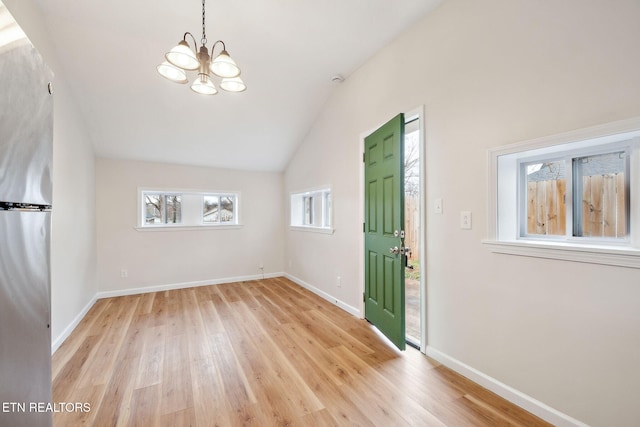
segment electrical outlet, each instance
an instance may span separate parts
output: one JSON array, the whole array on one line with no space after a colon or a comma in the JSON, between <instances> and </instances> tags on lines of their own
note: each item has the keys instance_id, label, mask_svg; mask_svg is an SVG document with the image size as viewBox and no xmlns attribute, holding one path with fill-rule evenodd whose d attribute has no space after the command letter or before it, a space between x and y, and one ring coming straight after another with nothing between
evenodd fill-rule
<instances>
[{"instance_id":1,"label":"electrical outlet","mask_svg":"<svg viewBox=\"0 0 640 427\"><path fill-rule=\"evenodd\" d=\"M337 276L336 286L339 288L341 287L341 276Z\"/></svg>"},{"instance_id":2,"label":"electrical outlet","mask_svg":"<svg viewBox=\"0 0 640 427\"><path fill-rule=\"evenodd\" d=\"M460 228L463 229L468 230L472 229L472 213L469 211L462 211L460 215Z\"/></svg>"},{"instance_id":3,"label":"electrical outlet","mask_svg":"<svg viewBox=\"0 0 640 427\"><path fill-rule=\"evenodd\" d=\"M128 276L128 270L126 268L122 268L120 274L121 278L127 278Z\"/></svg>"}]
</instances>

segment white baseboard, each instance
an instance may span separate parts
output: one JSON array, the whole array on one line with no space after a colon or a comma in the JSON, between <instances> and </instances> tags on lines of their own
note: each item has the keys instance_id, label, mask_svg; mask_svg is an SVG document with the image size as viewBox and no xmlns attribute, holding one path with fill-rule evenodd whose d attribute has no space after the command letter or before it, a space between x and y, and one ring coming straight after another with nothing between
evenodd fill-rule
<instances>
[{"instance_id":1,"label":"white baseboard","mask_svg":"<svg viewBox=\"0 0 640 427\"><path fill-rule=\"evenodd\" d=\"M513 388L438 350L431 346L427 346L425 354L460 374L509 401L550 423L558 427L588 427L588 425L577 420L521 392Z\"/></svg>"},{"instance_id":2,"label":"white baseboard","mask_svg":"<svg viewBox=\"0 0 640 427\"><path fill-rule=\"evenodd\" d=\"M64 330L61 334L52 341L52 345L51 354L53 355L55 352L69 336L78 325L88 312L93 306L97 300L95 295L82 310Z\"/></svg>"},{"instance_id":3,"label":"white baseboard","mask_svg":"<svg viewBox=\"0 0 640 427\"><path fill-rule=\"evenodd\" d=\"M336 305L342 309L355 316L362 319L361 311L360 310L345 303L337 299L331 295L307 283L300 279L285 272L284 277L305 288L326 300Z\"/></svg>"},{"instance_id":4,"label":"white baseboard","mask_svg":"<svg viewBox=\"0 0 640 427\"><path fill-rule=\"evenodd\" d=\"M99 299L122 296L142 294L147 293L196 287L222 284L264 279L269 278L282 277L286 274L279 272L277 273L269 273L256 275L244 276L199 281L170 284L133 288L118 290L97 292L96 298Z\"/></svg>"}]
</instances>

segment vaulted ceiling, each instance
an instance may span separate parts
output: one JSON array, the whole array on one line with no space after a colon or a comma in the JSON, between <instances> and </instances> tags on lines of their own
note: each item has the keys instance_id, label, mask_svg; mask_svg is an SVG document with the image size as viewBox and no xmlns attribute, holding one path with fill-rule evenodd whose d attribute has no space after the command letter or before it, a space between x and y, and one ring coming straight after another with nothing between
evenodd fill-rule
<instances>
[{"instance_id":1,"label":"vaulted ceiling","mask_svg":"<svg viewBox=\"0 0 640 427\"><path fill-rule=\"evenodd\" d=\"M276 171L283 170L291 156L312 125L323 104L337 84L332 82L332 75L341 74L346 78L377 51L439 4L441 0L209 0L206 5L206 34L210 44L221 38L242 70L242 77L249 89L242 93L221 92L211 97L196 94L186 85L174 84L157 74L156 68L167 51L189 30L199 42L202 31L202 2L193 0L111 0L106 2L67 0L36 0L44 15L65 74L99 156L210 166L236 169Z\"/></svg>"}]
</instances>

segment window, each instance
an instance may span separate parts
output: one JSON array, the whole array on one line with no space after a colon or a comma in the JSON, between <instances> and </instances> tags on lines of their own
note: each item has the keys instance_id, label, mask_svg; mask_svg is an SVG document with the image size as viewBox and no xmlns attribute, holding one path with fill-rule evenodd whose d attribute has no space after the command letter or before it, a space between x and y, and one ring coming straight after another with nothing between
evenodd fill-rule
<instances>
[{"instance_id":1,"label":"window","mask_svg":"<svg viewBox=\"0 0 640 427\"><path fill-rule=\"evenodd\" d=\"M331 218L332 220L331 209L331 191L327 191L323 193L324 197L323 210L323 214L324 222L326 227L331 227L332 223Z\"/></svg>"},{"instance_id":2,"label":"window","mask_svg":"<svg viewBox=\"0 0 640 427\"><path fill-rule=\"evenodd\" d=\"M604 153L585 155L579 148L562 158L555 157L528 163L526 157L520 163L520 170L522 186L519 194L522 215L520 219L521 237L535 238L548 237L566 237L592 239L602 238L607 239L626 240L628 236L629 183L627 179L628 175L630 152L616 148L619 144L615 144L607 151L608 145L602 147Z\"/></svg>"},{"instance_id":3,"label":"window","mask_svg":"<svg viewBox=\"0 0 640 427\"><path fill-rule=\"evenodd\" d=\"M182 195L169 193L151 193L143 192L144 204L144 224L148 225L163 224L180 224L182 221Z\"/></svg>"},{"instance_id":4,"label":"window","mask_svg":"<svg viewBox=\"0 0 640 427\"><path fill-rule=\"evenodd\" d=\"M331 190L327 188L297 193L292 193L290 199L290 225L293 227L298 227L302 229L320 230L331 231L332 221L332 211Z\"/></svg>"},{"instance_id":5,"label":"window","mask_svg":"<svg viewBox=\"0 0 640 427\"><path fill-rule=\"evenodd\" d=\"M304 214L303 225L313 226L314 222L313 214L314 208L313 204L314 196L303 196L304 209Z\"/></svg>"},{"instance_id":6,"label":"window","mask_svg":"<svg viewBox=\"0 0 640 427\"><path fill-rule=\"evenodd\" d=\"M574 179L574 211L573 227L575 236L590 237L625 238L628 234L630 183L628 177L630 153L623 151L576 158L572 159Z\"/></svg>"},{"instance_id":7,"label":"window","mask_svg":"<svg viewBox=\"0 0 640 427\"><path fill-rule=\"evenodd\" d=\"M232 192L175 191L149 190L139 189L140 213L138 224L138 228L157 229L162 228L234 226L239 225L239 194Z\"/></svg>"},{"instance_id":8,"label":"window","mask_svg":"<svg viewBox=\"0 0 640 427\"><path fill-rule=\"evenodd\" d=\"M639 118L510 145L490 150L490 211L489 238L484 242L495 252L579 261L640 268L640 122Z\"/></svg>"},{"instance_id":9,"label":"window","mask_svg":"<svg viewBox=\"0 0 640 427\"><path fill-rule=\"evenodd\" d=\"M202 220L204 224L236 224L236 217L235 213L236 207L236 194L221 194L215 195L211 194L203 195L203 201Z\"/></svg>"}]
</instances>

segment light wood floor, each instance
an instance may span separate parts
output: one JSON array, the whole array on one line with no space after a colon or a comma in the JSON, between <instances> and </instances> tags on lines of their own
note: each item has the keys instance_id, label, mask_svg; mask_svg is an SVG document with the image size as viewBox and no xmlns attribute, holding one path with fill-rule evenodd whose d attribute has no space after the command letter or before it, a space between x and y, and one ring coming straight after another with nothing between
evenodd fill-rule
<instances>
[{"instance_id":1,"label":"light wood floor","mask_svg":"<svg viewBox=\"0 0 640 427\"><path fill-rule=\"evenodd\" d=\"M442 366L412 348L402 353L390 348L367 322L356 318L286 279L278 278L266 280L202 287L99 300L72 334L53 356L54 402L89 402L90 412L54 413L54 425L68 427L83 425L106 426L356 426L548 426L544 422Z\"/></svg>"}]
</instances>

